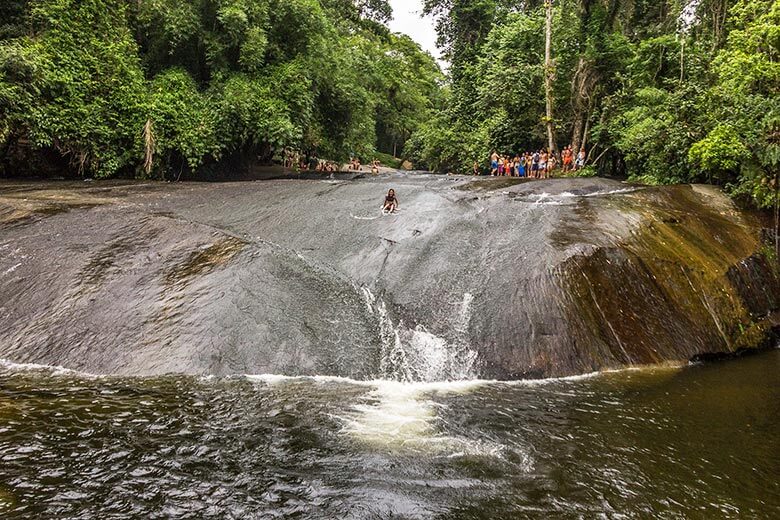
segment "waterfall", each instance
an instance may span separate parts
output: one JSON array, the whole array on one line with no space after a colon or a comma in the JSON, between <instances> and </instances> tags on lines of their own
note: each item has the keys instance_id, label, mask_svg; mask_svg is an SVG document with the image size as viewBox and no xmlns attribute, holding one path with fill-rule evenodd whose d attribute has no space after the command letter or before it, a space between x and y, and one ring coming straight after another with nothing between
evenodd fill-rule
<instances>
[{"instance_id":1,"label":"waterfall","mask_svg":"<svg viewBox=\"0 0 780 520\"><path fill-rule=\"evenodd\" d=\"M473 379L477 376L474 371L478 353L470 348L468 342L468 331L473 295L465 293L453 320L454 339L450 341L431 332L423 325L419 324L413 328L408 328L400 320L396 326L391 317L384 301L376 296L366 287L362 287L362 294L371 313L377 318L382 345L380 364L380 378L404 382L422 382L449 381Z\"/></svg>"}]
</instances>

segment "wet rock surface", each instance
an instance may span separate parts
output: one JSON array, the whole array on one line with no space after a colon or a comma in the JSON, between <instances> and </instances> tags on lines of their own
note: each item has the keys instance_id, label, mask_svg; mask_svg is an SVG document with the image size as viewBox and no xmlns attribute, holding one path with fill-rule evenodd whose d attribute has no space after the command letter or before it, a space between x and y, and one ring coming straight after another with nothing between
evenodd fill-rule
<instances>
[{"instance_id":1,"label":"wet rock surface","mask_svg":"<svg viewBox=\"0 0 780 520\"><path fill-rule=\"evenodd\" d=\"M430 380L476 377L506 379L574 374L606 368L687 359L705 352L727 352L760 344L767 334L766 318L780 307L780 285L772 266L757 254L759 226L714 188L694 186L643 188L601 179L570 179L531 182L399 174L360 179L284 180L212 184L102 183L0 183L0 357L14 362L59 365L88 372L147 375L174 372L201 374L266 373ZM379 207L388 188L397 189L400 212L383 216Z\"/></svg>"}]
</instances>

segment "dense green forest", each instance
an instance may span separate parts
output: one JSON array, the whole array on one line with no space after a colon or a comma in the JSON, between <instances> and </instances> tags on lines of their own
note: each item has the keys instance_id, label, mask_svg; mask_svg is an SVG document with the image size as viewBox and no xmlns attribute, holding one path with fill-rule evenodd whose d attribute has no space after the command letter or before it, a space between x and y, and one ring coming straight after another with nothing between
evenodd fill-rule
<instances>
[{"instance_id":1,"label":"dense green forest","mask_svg":"<svg viewBox=\"0 0 780 520\"><path fill-rule=\"evenodd\" d=\"M236 159L269 161L286 146L334 159L394 152L424 169L467 172L475 161L485 165L491 151L514 153L544 147L585 147L591 173L626 176L649 183L710 182L723 185L732 193L767 207L775 202L780 150L780 2L765 0L424 0L424 11L436 18L439 43L450 66L445 78L433 58L411 40L386 29L392 12L386 0L9 0L0 5L0 166L5 175L56 169L101 177L125 175L162 177Z\"/></svg>"},{"instance_id":2,"label":"dense green forest","mask_svg":"<svg viewBox=\"0 0 780 520\"><path fill-rule=\"evenodd\" d=\"M0 156L6 173L58 169L99 177L126 175L162 177L223 161L246 159L268 161L286 146L334 159L398 150L438 102L443 77L435 60L408 37L390 33L384 24L392 13L386 0L14 0L0 5Z\"/></svg>"},{"instance_id":3,"label":"dense green forest","mask_svg":"<svg viewBox=\"0 0 780 520\"><path fill-rule=\"evenodd\" d=\"M725 185L730 192L767 206L774 204L780 155L780 2L773 0L490 0L424 0L426 12L437 16L439 43L451 64L451 82L445 94L445 109L416 132L406 152L433 169L466 171L476 159L483 163L492 150L509 153L552 146L585 147L594 173L625 175L648 183L709 182ZM545 63L546 25L549 16L551 62ZM549 118L545 101L550 99L552 110ZM545 89L545 79L550 79L549 93Z\"/></svg>"}]
</instances>

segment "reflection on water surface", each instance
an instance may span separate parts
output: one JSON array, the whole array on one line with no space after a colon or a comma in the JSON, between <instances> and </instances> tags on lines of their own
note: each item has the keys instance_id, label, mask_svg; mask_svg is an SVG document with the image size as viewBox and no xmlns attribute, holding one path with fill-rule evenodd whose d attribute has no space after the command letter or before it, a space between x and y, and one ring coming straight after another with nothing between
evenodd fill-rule
<instances>
[{"instance_id":1,"label":"reflection on water surface","mask_svg":"<svg viewBox=\"0 0 780 520\"><path fill-rule=\"evenodd\" d=\"M508 383L473 381L446 383L359 382L335 378L286 378L274 376L199 379L190 377L134 378L91 377L65 371L5 364L0 369L0 509L4 517L113 518L525 518L617 516L643 517L764 518L780 516L780 350L719 364L626 371L559 380Z\"/></svg>"}]
</instances>

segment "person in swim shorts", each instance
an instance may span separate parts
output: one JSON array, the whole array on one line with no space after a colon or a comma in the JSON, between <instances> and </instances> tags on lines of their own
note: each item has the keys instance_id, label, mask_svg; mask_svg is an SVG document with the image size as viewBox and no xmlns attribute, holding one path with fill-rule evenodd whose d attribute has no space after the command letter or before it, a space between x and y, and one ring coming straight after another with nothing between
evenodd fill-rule
<instances>
[{"instance_id":1,"label":"person in swim shorts","mask_svg":"<svg viewBox=\"0 0 780 520\"><path fill-rule=\"evenodd\" d=\"M573 152L570 146L566 146L562 152L563 172L565 173L569 172L572 168L573 158Z\"/></svg>"},{"instance_id":2,"label":"person in swim shorts","mask_svg":"<svg viewBox=\"0 0 780 520\"><path fill-rule=\"evenodd\" d=\"M586 153L584 148L582 148L579 152L575 162L575 170L578 170L583 168L585 164L586 157Z\"/></svg>"}]
</instances>

